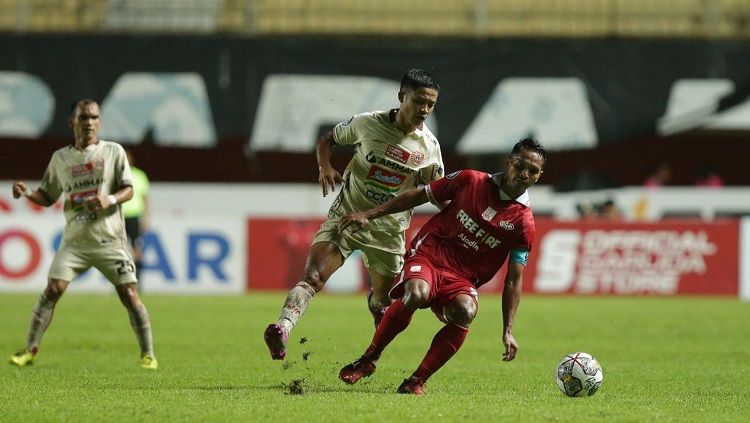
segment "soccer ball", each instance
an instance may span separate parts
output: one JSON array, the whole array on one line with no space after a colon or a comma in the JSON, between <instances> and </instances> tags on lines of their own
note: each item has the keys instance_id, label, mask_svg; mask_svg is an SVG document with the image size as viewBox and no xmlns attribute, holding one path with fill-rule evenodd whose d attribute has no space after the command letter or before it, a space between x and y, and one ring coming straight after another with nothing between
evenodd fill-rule
<instances>
[{"instance_id":1,"label":"soccer ball","mask_svg":"<svg viewBox=\"0 0 750 423\"><path fill-rule=\"evenodd\" d=\"M582 352L577 352L566 355L558 364L556 370L556 382L561 391L568 396L590 396L597 392L601 385L603 380L603 371L600 364L592 355Z\"/></svg>"}]
</instances>

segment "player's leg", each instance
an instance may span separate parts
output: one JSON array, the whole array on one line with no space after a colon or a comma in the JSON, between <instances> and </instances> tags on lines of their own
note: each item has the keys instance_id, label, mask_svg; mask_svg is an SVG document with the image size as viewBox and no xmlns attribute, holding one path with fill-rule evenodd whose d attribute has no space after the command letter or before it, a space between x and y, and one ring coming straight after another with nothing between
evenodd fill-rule
<instances>
[{"instance_id":1,"label":"player's leg","mask_svg":"<svg viewBox=\"0 0 750 423\"><path fill-rule=\"evenodd\" d=\"M389 294L397 277L403 268L404 242L404 233L370 231L370 232L361 231L354 234L353 240L357 248L364 252L363 256L368 272L371 285L371 289L367 296L368 308L373 317L376 329L381 321L387 307L391 304L392 300Z\"/></svg>"},{"instance_id":2,"label":"player's leg","mask_svg":"<svg viewBox=\"0 0 750 423\"><path fill-rule=\"evenodd\" d=\"M158 364L154 352L152 332L148 313L146 307L142 302L138 293L136 283L130 282L116 285L116 291L121 302L125 307L128 313L131 326L136 336L140 348L141 356L141 367L149 369L158 369Z\"/></svg>"},{"instance_id":3,"label":"player's leg","mask_svg":"<svg viewBox=\"0 0 750 423\"><path fill-rule=\"evenodd\" d=\"M93 266L97 268L114 286L121 302L128 312L130 324L135 334L140 350L141 367L152 369L157 369L158 365L154 353L152 333L149 316L146 307L142 302L138 293L134 262L128 249L124 246L99 250L95 252L91 252L89 256Z\"/></svg>"},{"instance_id":4,"label":"player's leg","mask_svg":"<svg viewBox=\"0 0 750 423\"><path fill-rule=\"evenodd\" d=\"M443 313L448 323L436 334L428 351L417 369L410 378L406 379L398 389L399 393L422 395L424 385L428 378L440 369L460 349L466 338L470 325L477 313L477 305L475 296L464 294L460 294L445 305Z\"/></svg>"},{"instance_id":5,"label":"player's leg","mask_svg":"<svg viewBox=\"0 0 750 423\"><path fill-rule=\"evenodd\" d=\"M81 251L63 242L54 256L48 274L48 282L46 288L40 296L33 310L29 328L26 347L11 357L11 363L22 366L32 363L38 352L40 341L51 321L57 303L67 288L70 282L90 267L85 254Z\"/></svg>"},{"instance_id":6,"label":"player's leg","mask_svg":"<svg viewBox=\"0 0 750 423\"><path fill-rule=\"evenodd\" d=\"M269 349L272 359L281 359L285 358L288 337L292 330L306 310L314 295L321 290L332 274L343 265L344 257L336 244L328 241L315 242L310 248L306 261L303 279L290 290L286 298L277 323L269 325L264 332L264 339Z\"/></svg>"},{"instance_id":7,"label":"player's leg","mask_svg":"<svg viewBox=\"0 0 750 423\"><path fill-rule=\"evenodd\" d=\"M392 300L389 295L389 292L393 285L394 276L385 276L372 269L368 269L369 278L371 282L372 287L367 297L368 308L373 318L375 328L377 328Z\"/></svg>"},{"instance_id":8,"label":"player's leg","mask_svg":"<svg viewBox=\"0 0 750 423\"><path fill-rule=\"evenodd\" d=\"M57 302L61 297L67 288L69 282L57 279L49 279L47 286L39 298L32 312L27 339L26 347L20 350L10 357L10 362L20 367L32 364L38 352L40 342L43 335L51 322Z\"/></svg>"},{"instance_id":9,"label":"player's leg","mask_svg":"<svg viewBox=\"0 0 750 423\"><path fill-rule=\"evenodd\" d=\"M377 362L385 348L410 324L414 311L428 303L430 298L430 285L426 280L418 278L412 278L403 283L403 295L392 303L387 309L380 324L377 328L370 344L361 357L340 370L339 378L346 383L352 384L364 377L368 377L375 372Z\"/></svg>"}]
</instances>

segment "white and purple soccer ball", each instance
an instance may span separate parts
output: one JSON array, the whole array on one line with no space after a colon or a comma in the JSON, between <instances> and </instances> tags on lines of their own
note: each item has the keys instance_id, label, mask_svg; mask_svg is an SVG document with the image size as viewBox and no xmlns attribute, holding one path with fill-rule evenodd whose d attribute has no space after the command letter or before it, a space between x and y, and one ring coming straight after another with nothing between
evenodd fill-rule
<instances>
[{"instance_id":1,"label":"white and purple soccer ball","mask_svg":"<svg viewBox=\"0 0 750 423\"><path fill-rule=\"evenodd\" d=\"M577 352L566 355L558 364L556 370L556 382L561 391L568 396L573 397L590 396L597 392L601 385L603 380L603 371L601 366L597 360L590 354L582 352Z\"/></svg>"}]
</instances>

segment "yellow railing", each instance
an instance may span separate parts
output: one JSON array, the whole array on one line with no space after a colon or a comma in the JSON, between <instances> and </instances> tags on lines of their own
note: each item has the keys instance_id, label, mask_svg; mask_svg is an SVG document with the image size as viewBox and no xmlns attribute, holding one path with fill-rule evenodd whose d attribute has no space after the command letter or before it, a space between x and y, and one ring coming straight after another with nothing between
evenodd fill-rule
<instances>
[{"instance_id":1,"label":"yellow railing","mask_svg":"<svg viewBox=\"0 0 750 423\"><path fill-rule=\"evenodd\" d=\"M223 33L243 35L297 34L408 35L483 37L521 36L556 37L562 36L579 37L619 36L632 37L750 37L750 0L319 0L0 0L0 32L142 32L165 33Z\"/></svg>"}]
</instances>

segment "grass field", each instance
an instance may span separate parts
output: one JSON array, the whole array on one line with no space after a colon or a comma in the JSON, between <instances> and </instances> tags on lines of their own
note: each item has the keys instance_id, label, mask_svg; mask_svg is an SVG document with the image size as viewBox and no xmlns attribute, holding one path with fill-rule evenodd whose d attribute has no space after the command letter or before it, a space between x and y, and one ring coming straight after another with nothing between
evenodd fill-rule
<instances>
[{"instance_id":1,"label":"grass field","mask_svg":"<svg viewBox=\"0 0 750 423\"><path fill-rule=\"evenodd\" d=\"M339 368L359 356L372 337L371 321L363 296L318 295L291 337L286 363L270 361L262 337L263 328L276 317L283 298L282 294L254 293L239 297L144 296L151 315L160 369L154 373L138 368L138 349L125 312L114 297L69 294L63 299L42 344L41 352L34 366L19 369L7 364L0 366L0 421L255 421L278 422L339 421L490 421L533 422L750 421L750 305L733 299L676 298L606 298L524 297L514 332L521 348L517 359L509 364L501 361L499 296L482 296L480 311L463 349L427 383L427 396L417 397L394 394L396 388L417 366L439 325L430 312L419 311L410 327L386 350L374 375L351 387L336 378ZM567 398L557 389L553 376L556 363L565 353L584 350L596 356L603 365L605 378L601 390L591 398ZM1 294L0 299L0 352L7 357L23 344L35 295ZM291 394L290 386L301 380L302 394Z\"/></svg>"}]
</instances>

